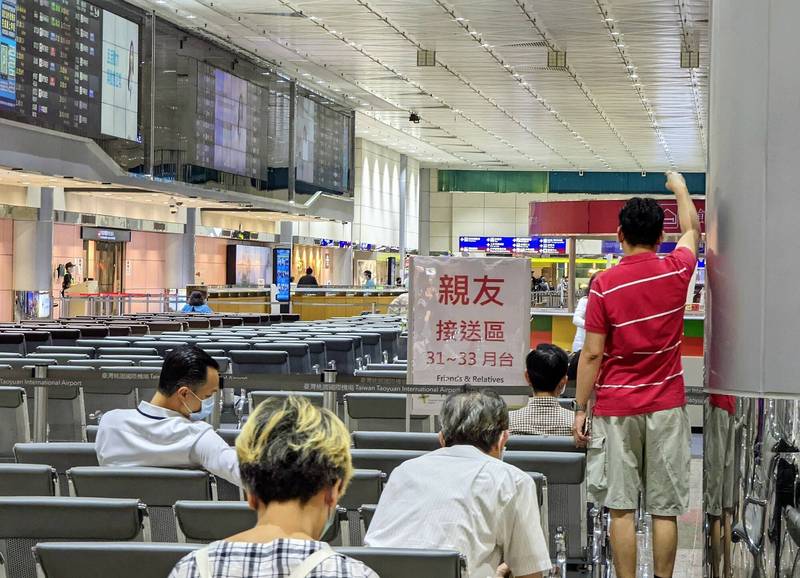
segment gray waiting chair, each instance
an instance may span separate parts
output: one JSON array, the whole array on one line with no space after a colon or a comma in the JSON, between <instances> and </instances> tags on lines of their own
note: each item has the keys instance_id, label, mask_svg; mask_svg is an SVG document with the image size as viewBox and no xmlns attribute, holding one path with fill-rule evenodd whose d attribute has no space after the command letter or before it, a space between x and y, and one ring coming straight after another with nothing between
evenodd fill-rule
<instances>
[{"instance_id":1,"label":"gray waiting chair","mask_svg":"<svg viewBox=\"0 0 800 578\"><path fill-rule=\"evenodd\" d=\"M135 365L133 361L125 359L83 359L81 360L67 361L66 365L69 366L79 365L80 366L97 368L104 367L115 367L130 366Z\"/></svg>"},{"instance_id":2,"label":"gray waiting chair","mask_svg":"<svg viewBox=\"0 0 800 578\"><path fill-rule=\"evenodd\" d=\"M34 549L35 560L43 578L105 577L124 578L164 578L168 576L177 562L201 546L196 544L117 542L56 542L37 544Z\"/></svg>"},{"instance_id":3,"label":"gray waiting chair","mask_svg":"<svg viewBox=\"0 0 800 578\"><path fill-rule=\"evenodd\" d=\"M376 332L348 331L339 335L350 336L358 336L361 340L361 356L363 357L365 365L372 362L381 362L383 359L383 350L381 334Z\"/></svg>"},{"instance_id":4,"label":"gray waiting chair","mask_svg":"<svg viewBox=\"0 0 800 578\"><path fill-rule=\"evenodd\" d=\"M89 355L85 354L65 353L35 353L31 353L26 356L26 359L55 359L59 365L66 364L74 360L77 361L83 361L91 359Z\"/></svg>"},{"instance_id":5,"label":"gray waiting chair","mask_svg":"<svg viewBox=\"0 0 800 578\"><path fill-rule=\"evenodd\" d=\"M133 347L136 348L155 349L158 356L164 357L168 351L185 345L185 343L180 341L164 341L160 340L156 341L151 341L138 341L133 343Z\"/></svg>"},{"instance_id":6,"label":"gray waiting chair","mask_svg":"<svg viewBox=\"0 0 800 578\"><path fill-rule=\"evenodd\" d=\"M0 496L56 496L59 492L58 480L56 470L48 465L33 464L2 463L0 467Z\"/></svg>"},{"instance_id":7,"label":"gray waiting chair","mask_svg":"<svg viewBox=\"0 0 800 578\"><path fill-rule=\"evenodd\" d=\"M109 348L105 347L101 347L97 349L97 356L100 357L107 355L124 356L124 355L141 356L159 356L159 351L153 347L135 346L137 347L113 347Z\"/></svg>"},{"instance_id":8,"label":"gray waiting chair","mask_svg":"<svg viewBox=\"0 0 800 578\"><path fill-rule=\"evenodd\" d=\"M50 329L48 330L51 335L52 346L75 346L78 339L80 339L80 331L76 329L63 328L65 329Z\"/></svg>"},{"instance_id":9,"label":"gray waiting chair","mask_svg":"<svg viewBox=\"0 0 800 578\"><path fill-rule=\"evenodd\" d=\"M290 373L289 368L288 354L284 351L231 351L229 354L231 361L234 374L279 374L286 375Z\"/></svg>"},{"instance_id":10,"label":"gray waiting chair","mask_svg":"<svg viewBox=\"0 0 800 578\"><path fill-rule=\"evenodd\" d=\"M254 527L257 521L257 513L250 508L246 502L225 502L180 500L175 503L173 508L178 530L178 537L181 542L208 543L233 535Z\"/></svg>"},{"instance_id":11,"label":"gray waiting chair","mask_svg":"<svg viewBox=\"0 0 800 578\"><path fill-rule=\"evenodd\" d=\"M30 442L31 431L27 406L25 389L21 387L0 386L0 462L13 460L13 449L15 444Z\"/></svg>"},{"instance_id":12,"label":"gray waiting chair","mask_svg":"<svg viewBox=\"0 0 800 578\"><path fill-rule=\"evenodd\" d=\"M511 435L506 446L506 451L539 451L568 452L585 453L584 449L576 447L573 436L545 436L523 435Z\"/></svg>"},{"instance_id":13,"label":"gray waiting chair","mask_svg":"<svg viewBox=\"0 0 800 578\"><path fill-rule=\"evenodd\" d=\"M294 374L308 374L312 373L312 367L310 354L308 345L302 342L276 342L272 343L256 343L254 349L257 351L285 351L289 357L290 372ZM325 369L319 366L318 370Z\"/></svg>"},{"instance_id":14,"label":"gray waiting chair","mask_svg":"<svg viewBox=\"0 0 800 578\"><path fill-rule=\"evenodd\" d=\"M0 352L18 353L24 356L27 352L24 333L10 332L0 333Z\"/></svg>"},{"instance_id":15,"label":"gray waiting chair","mask_svg":"<svg viewBox=\"0 0 800 578\"><path fill-rule=\"evenodd\" d=\"M80 541L112 540L123 541L150 540L147 529L145 506L135 499L90 499L55 497L0 497L0 553L2 560L0 571L10 578L36 578L36 571L32 548L38 542L59 540Z\"/></svg>"},{"instance_id":16,"label":"gray waiting chair","mask_svg":"<svg viewBox=\"0 0 800 578\"><path fill-rule=\"evenodd\" d=\"M351 449L351 455L354 469L375 470L383 472L389 478L396 467L408 460L420 457L426 453L425 451L405 450L384 450L362 449Z\"/></svg>"},{"instance_id":17,"label":"gray waiting chair","mask_svg":"<svg viewBox=\"0 0 800 578\"><path fill-rule=\"evenodd\" d=\"M377 504L379 500L387 475L377 470L370 470L356 469L345 494L340 497L338 506L347 511L341 523L340 534L343 544L353 546L359 546L363 544L364 531L362 530L361 519L359 511L364 504Z\"/></svg>"},{"instance_id":18,"label":"gray waiting chair","mask_svg":"<svg viewBox=\"0 0 800 578\"><path fill-rule=\"evenodd\" d=\"M362 521L363 527L365 534L369 529L371 522L374 517L377 508L377 504L363 504L359 509L359 513Z\"/></svg>"},{"instance_id":19,"label":"gray waiting chair","mask_svg":"<svg viewBox=\"0 0 800 578\"><path fill-rule=\"evenodd\" d=\"M59 442L85 441L86 414L82 388L77 386L47 387L47 440ZM56 366L48 367L47 374L48 378L57 379L68 379L73 378L88 371L94 371L92 367L76 366ZM37 392L33 386L26 385L30 420L33 424L34 416L34 399Z\"/></svg>"},{"instance_id":20,"label":"gray waiting chair","mask_svg":"<svg viewBox=\"0 0 800 578\"><path fill-rule=\"evenodd\" d=\"M84 385L83 389L84 397L84 404L87 424L99 424L104 413L116 409L135 409L138 404L137 386L134 381L108 379L96 384ZM108 365L108 360L95 360L105 362L95 367L100 374L114 371L120 367L129 367L129 365L122 365L118 366Z\"/></svg>"},{"instance_id":21,"label":"gray waiting chair","mask_svg":"<svg viewBox=\"0 0 800 578\"><path fill-rule=\"evenodd\" d=\"M345 422L351 432L372 430L385 431L398 431L402 432L406 430L406 420L407 395L403 394L371 393L349 393L344 396L345 414ZM434 429L432 416L412 416L410 420L411 431L426 431L430 432Z\"/></svg>"},{"instance_id":22,"label":"gray waiting chair","mask_svg":"<svg viewBox=\"0 0 800 578\"><path fill-rule=\"evenodd\" d=\"M219 341L198 343L197 346L205 351L211 351L216 352L223 351L227 355L234 351L246 351L252 349L251 344L243 339L236 341Z\"/></svg>"},{"instance_id":23,"label":"gray waiting chair","mask_svg":"<svg viewBox=\"0 0 800 578\"><path fill-rule=\"evenodd\" d=\"M68 354L85 355L92 359L95 355L95 347L71 346L52 345L50 346L38 346L35 353L40 354Z\"/></svg>"},{"instance_id":24,"label":"gray waiting chair","mask_svg":"<svg viewBox=\"0 0 800 578\"><path fill-rule=\"evenodd\" d=\"M123 498L137 498L147 505L151 522L152 540L162 542L175 542L178 538L172 508L175 503L181 500L211 500L216 498L216 490L213 476L202 470L188 470L146 467L74 467L67 471L71 495L80 497Z\"/></svg>"},{"instance_id":25,"label":"gray waiting chair","mask_svg":"<svg viewBox=\"0 0 800 578\"><path fill-rule=\"evenodd\" d=\"M300 396L305 398L313 405L320 408L323 408L323 394L318 392L309 392L275 391L252 391L247 394L250 414L259 404L268 399L284 400L291 396Z\"/></svg>"},{"instance_id":26,"label":"gray waiting chair","mask_svg":"<svg viewBox=\"0 0 800 578\"><path fill-rule=\"evenodd\" d=\"M554 540L558 528L562 527L568 536L567 545L567 560L578 562L583 561L587 540L586 491L585 487L586 455L580 452L564 451L559 452L549 451L505 451L504 461L526 472L535 472L544 475L547 480L547 511L550 541L550 552L556 552Z\"/></svg>"},{"instance_id":27,"label":"gray waiting chair","mask_svg":"<svg viewBox=\"0 0 800 578\"><path fill-rule=\"evenodd\" d=\"M32 464L44 464L53 467L56 471L59 478L59 493L63 496L69 496L69 487L66 473L71 467L86 466L98 466L98 461L94 443L49 442L51 443L20 443L15 445L13 449L17 463Z\"/></svg>"},{"instance_id":28,"label":"gray waiting chair","mask_svg":"<svg viewBox=\"0 0 800 578\"><path fill-rule=\"evenodd\" d=\"M315 336L313 340L325 342L327 366L335 365L336 371L344 375L354 375L357 368L356 353L356 348L353 339L342 337L325 337Z\"/></svg>"},{"instance_id":29,"label":"gray waiting chair","mask_svg":"<svg viewBox=\"0 0 800 578\"><path fill-rule=\"evenodd\" d=\"M360 561L376 572L381 578L460 578L466 575L465 559L459 552L450 550L396 549L383 548L347 547L335 548L340 553Z\"/></svg>"},{"instance_id":30,"label":"gray waiting chair","mask_svg":"<svg viewBox=\"0 0 800 578\"><path fill-rule=\"evenodd\" d=\"M91 347L95 349L102 348L120 348L129 347L129 342L125 340L99 339L82 339L77 340L76 345L82 347Z\"/></svg>"},{"instance_id":31,"label":"gray waiting chair","mask_svg":"<svg viewBox=\"0 0 800 578\"><path fill-rule=\"evenodd\" d=\"M438 433L426 432L405 432L383 431L356 431L351 434L354 447L361 449L380 449L403 450L432 451L441 448Z\"/></svg>"}]
</instances>

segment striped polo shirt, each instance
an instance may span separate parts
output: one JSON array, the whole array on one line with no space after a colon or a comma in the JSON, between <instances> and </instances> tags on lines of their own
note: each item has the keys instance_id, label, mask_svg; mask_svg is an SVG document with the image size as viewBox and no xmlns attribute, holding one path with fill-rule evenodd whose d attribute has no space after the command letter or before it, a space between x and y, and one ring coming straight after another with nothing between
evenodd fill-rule
<instances>
[{"instance_id":1,"label":"striped polo shirt","mask_svg":"<svg viewBox=\"0 0 800 578\"><path fill-rule=\"evenodd\" d=\"M686 405L681 352L684 313L688 287L696 265L696 258L688 248L678 248L669 255L659 256L650 252L624 257L617 266L599 275L593 283L585 320L586 332L606 334L605 353L595 387L596 395L595 416L624 416L655 412Z\"/></svg>"}]
</instances>

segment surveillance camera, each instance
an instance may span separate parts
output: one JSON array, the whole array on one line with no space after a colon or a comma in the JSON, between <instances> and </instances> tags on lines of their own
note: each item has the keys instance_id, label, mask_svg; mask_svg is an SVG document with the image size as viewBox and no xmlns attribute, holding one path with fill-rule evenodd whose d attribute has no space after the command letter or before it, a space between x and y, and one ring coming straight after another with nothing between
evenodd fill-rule
<instances>
[{"instance_id":1,"label":"surveillance camera","mask_svg":"<svg viewBox=\"0 0 800 578\"><path fill-rule=\"evenodd\" d=\"M409 117L409 121L413 123L418 124L421 120L418 114L414 112L411 112Z\"/></svg>"}]
</instances>

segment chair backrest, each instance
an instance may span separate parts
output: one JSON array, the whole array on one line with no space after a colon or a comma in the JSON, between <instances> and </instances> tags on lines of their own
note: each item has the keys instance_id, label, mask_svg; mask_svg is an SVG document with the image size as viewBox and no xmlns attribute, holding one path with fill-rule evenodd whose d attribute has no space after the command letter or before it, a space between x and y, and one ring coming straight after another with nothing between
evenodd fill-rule
<instances>
[{"instance_id":1,"label":"chair backrest","mask_svg":"<svg viewBox=\"0 0 800 578\"><path fill-rule=\"evenodd\" d=\"M67 475L70 481L71 494L80 497L137 498L147 505L152 527L152 540L160 542L175 542L178 537L172 507L178 500L211 500L215 495L212 478L207 472L200 470L189 470L143 467L78 467L68 470Z\"/></svg>"},{"instance_id":2,"label":"chair backrest","mask_svg":"<svg viewBox=\"0 0 800 578\"><path fill-rule=\"evenodd\" d=\"M87 338L90 339L103 338L109 336L109 331L107 326L103 325L98 325L89 327L89 326L79 328L81 337L81 339Z\"/></svg>"},{"instance_id":3,"label":"chair backrest","mask_svg":"<svg viewBox=\"0 0 800 578\"><path fill-rule=\"evenodd\" d=\"M38 354L69 354L84 355L90 358L95 356L95 347L71 346L51 345L49 346L37 346L35 353Z\"/></svg>"},{"instance_id":4,"label":"chair backrest","mask_svg":"<svg viewBox=\"0 0 800 578\"><path fill-rule=\"evenodd\" d=\"M312 339L305 339L304 342L309 346L309 351L310 361L312 365L316 365L323 370L327 367L327 359L326 346L324 341Z\"/></svg>"},{"instance_id":5,"label":"chair backrest","mask_svg":"<svg viewBox=\"0 0 800 578\"><path fill-rule=\"evenodd\" d=\"M82 338L76 341L76 345L82 347L91 347L95 349L102 347L107 348L120 348L129 346L129 342L125 340L99 339L89 338Z\"/></svg>"},{"instance_id":6,"label":"chair backrest","mask_svg":"<svg viewBox=\"0 0 800 578\"><path fill-rule=\"evenodd\" d=\"M374 516L377 508L377 504L363 504L359 509L360 516L363 522L365 532L368 531L369 527Z\"/></svg>"},{"instance_id":7,"label":"chair backrest","mask_svg":"<svg viewBox=\"0 0 800 578\"><path fill-rule=\"evenodd\" d=\"M345 408L345 421L350 431L362 430L387 431L406 431L406 415L407 395L403 394L375 393L351 393L344 396ZM427 416L411 416L410 425L412 430L421 431L425 429L431 429L431 419Z\"/></svg>"},{"instance_id":8,"label":"chair backrest","mask_svg":"<svg viewBox=\"0 0 800 578\"><path fill-rule=\"evenodd\" d=\"M55 496L58 489L58 481L55 469L47 465L33 464L0 463L0 496Z\"/></svg>"},{"instance_id":9,"label":"chair backrest","mask_svg":"<svg viewBox=\"0 0 800 578\"><path fill-rule=\"evenodd\" d=\"M170 350L183 346L185 343L181 341L170 341L154 340L152 341L148 340L146 341L137 341L133 343L133 348L140 348L155 349L158 355L162 357ZM138 355L142 355L140 352Z\"/></svg>"},{"instance_id":10,"label":"chair backrest","mask_svg":"<svg viewBox=\"0 0 800 578\"><path fill-rule=\"evenodd\" d=\"M354 341L348 338L330 337L314 337L313 339L319 341L324 341L326 348L326 357L329 364L332 360L336 365L336 371L345 375L354 375L356 367L356 351Z\"/></svg>"},{"instance_id":11,"label":"chair backrest","mask_svg":"<svg viewBox=\"0 0 800 578\"><path fill-rule=\"evenodd\" d=\"M49 329L50 335L51 333L52 346L74 346L81 335L79 330L75 329L64 328L62 329Z\"/></svg>"},{"instance_id":12,"label":"chair backrest","mask_svg":"<svg viewBox=\"0 0 800 578\"><path fill-rule=\"evenodd\" d=\"M257 521L257 514L244 502L186 501L175 502L174 512L179 532L179 537L182 541L208 543L228 537L254 527Z\"/></svg>"},{"instance_id":13,"label":"chair backrest","mask_svg":"<svg viewBox=\"0 0 800 578\"><path fill-rule=\"evenodd\" d=\"M108 327L110 337L125 336L131 335L131 327L127 325L111 324Z\"/></svg>"},{"instance_id":14,"label":"chair backrest","mask_svg":"<svg viewBox=\"0 0 800 578\"><path fill-rule=\"evenodd\" d=\"M37 353L27 354L26 359L54 359L60 365L65 365L72 361L80 361L89 360L90 356L85 354L65 353Z\"/></svg>"},{"instance_id":15,"label":"chair backrest","mask_svg":"<svg viewBox=\"0 0 800 578\"><path fill-rule=\"evenodd\" d=\"M377 470L385 473L388 479L394 469L405 461L419 457L427 453L423 451L405 450L384 450L362 449L352 449L351 452L354 469Z\"/></svg>"},{"instance_id":16,"label":"chair backrest","mask_svg":"<svg viewBox=\"0 0 800 578\"><path fill-rule=\"evenodd\" d=\"M13 457L13 449L15 444L29 442L31 429L24 388L11 386L0 386L0 459L6 460Z\"/></svg>"},{"instance_id":17,"label":"chair backrest","mask_svg":"<svg viewBox=\"0 0 800 578\"><path fill-rule=\"evenodd\" d=\"M254 349L258 351L285 351L289 356L290 372L296 374L306 374L311 373L311 359L308 345L299 341L297 342L286 342L256 343Z\"/></svg>"},{"instance_id":18,"label":"chair backrest","mask_svg":"<svg viewBox=\"0 0 800 578\"><path fill-rule=\"evenodd\" d=\"M27 352L24 333L20 332L2 332L0 335L0 352L5 352L18 353L25 355Z\"/></svg>"},{"instance_id":19,"label":"chair backrest","mask_svg":"<svg viewBox=\"0 0 800 578\"><path fill-rule=\"evenodd\" d=\"M67 361L66 365L69 366L79 365L79 366L99 368L102 367L112 367L131 366L135 364L132 360L122 359L87 359L83 360L73 360Z\"/></svg>"},{"instance_id":20,"label":"chair backrest","mask_svg":"<svg viewBox=\"0 0 800 578\"><path fill-rule=\"evenodd\" d=\"M60 494L64 496L69 495L69 488L66 473L69 468L80 466L98 466L98 461L94 443L50 442L48 443L19 443L14 446L13 451L17 463L36 464L45 464L55 468L59 478Z\"/></svg>"},{"instance_id":21,"label":"chair backrest","mask_svg":"<svg viewBox=\"0 0 800 578\"><path fill-rule=\"evenodd\" d=\"M32 548L37 542L49 540L64 540L77 541L100 540L128 541L141 539L143 532L146 509L138 500L49 497L0 497L0 551L5 561L3 565L7 575L14 578L34 578L36 574Z\"/></svg>"},{"instance_id":22,"label":"chair backrest","mask_svg":"<svg viewBox=\"0 0 800 578\"><path fill-rule=\"evenodd\" d=\"M154 347L141 345L143 342L134 342L138 344L134 347L114 347L110 348L104 347L97 348L97 356L112 355L136 355L155 356L159 355L159 351Z\"/></svg>"},{"instance_id":23,"label":"chair backrest","mask_svg":"<svg viewBox=\"0 0 800 578\"><path fill-rule=\"evenodd\" d=\"M249 409L251 413L259 404L266 400L271 398L278 399L285 399L291 396L300 396L306 398L314 405L319 408L323 407L323 394L318 392L303 392L281 391L252 391L248 393Z\"/></svg>"},{"instance_id":24,"label":"chair backrest","mask_svg":"<svg viewBox=\"0 0 800 578\"><path fill-rule=\"evenodd\" d=\"M284 351L231 351L229 354L232 364L234 374L243 373L274 374L289 374L289 363L288 359L289 355Z\"/></svg>"},{"instance_id":25,"label":"chair backrest","mask_svg":"<svg viewBox=\"0 0 800 578\"><path fill-rule=\"evenodd\" d=\"M180 331L184 329L183 323L178 321L153 321L147 323L150 333L161 333L167 331Z\"/></svg>"},{"instance_id":26,"label":"chair backrest","mask_svg":"<svg viewBox=\"0 0 800 578\"><path fill-rule=\"evenodd\" d=\"M116 578L163 578L169 575L173 568L182 558L201 546L194 544L186 544L107 542L82 543L78 542L38 543L34 549L34 556L44 578L72 578L76 576L112 576Z\"/></svg>"},{"instance_id":27,"label":"chair backrest","mask_svg":"<svg viewBox=\"0 0 800 578\"><path fill-rule=\"evenodd\" d=\"M574 438L570 436L544 436L522 435L512 435L509 438L506 448L507 451L540 451L573 452L584 453L584 449L576 448Z\"/></svg>"},{"instance_id":28,"label":"chair backrest","mask_svg":"<svg viewBox=\"0 0 800 578\"><path fill-rule=\"evenodd\" d=\"M416 578L460 578L465 575L465 563L460 553L456 551L443 550L402 549L352 547L337 547L336 551L362 562L382 578L407 578L412 576Z\"/></svg>"},{"instance_id":29,"label":"chair backrest","mask_svg":"<svg viewBox=\"0 0 800 578\"><path fill-rule=\"evenodd\" d=\"M217 430L217 434L231 447L235 446L236 440L241 432L241 430L237 429L222 428Z\"/></svg>"},{"instance_id":30,"label":"chair backrest","mask_svg":"<svg viewBox=\"0 0 800 578\"><path fill-rule=\"evenodd\" d=\"M356 431L351 435L355 449L384 449L430 451L436 450L441 447L437 433L424 432Z\"/></svg>"}]
</instances>

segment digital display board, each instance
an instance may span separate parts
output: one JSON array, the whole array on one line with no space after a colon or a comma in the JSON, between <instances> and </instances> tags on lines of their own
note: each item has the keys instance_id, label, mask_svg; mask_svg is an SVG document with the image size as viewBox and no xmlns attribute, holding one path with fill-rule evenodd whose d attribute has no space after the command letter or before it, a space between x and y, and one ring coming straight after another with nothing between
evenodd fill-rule
<instances>
[{"instance_id":1,"label":"digital display board","mask_svg":"<svg viewBox=\"0 0 800 578\"><path fill-rule=\"evenodd\" d=\"M100 228L84 226L81 229L81 239L86 240L117 242L131 242L131 231L129 230Z\"/></svg>"},{"instance_id":2,"label":"digital display board","mask_svg":"<svg viewBox=\"0 0 800 578\"><path fill-rule=\"evenodd\" d=\"M622 255L623 253L621 245L618 241L606 241L602 241L602 246L601 250L602 254L607 254ZM664 242L659 245L657 252L660 254L667 254L673 252L677 247L677 242ZM698 254L704 254L705 250L704 243L700 243Z\"/></svg>"},{"instance_id":3,"label":"digital display board","mask_svg":"<svg viewBox=\"0 0 800 578\"><path fill-rule=\"evenodd\" d=\"M273 250L274 266L274 282L277 288L277 293L275 300L282 303L289 302L290 298L291 268L291 249L287 248L276 248Z\"/></svg>"},{"instance_id":4,"label":"digital display board","mask_svg":"<svg viewBox=\"0 0 800 578\"><path fill-rule=\"evenodd\" d=\"M268 107L265 89L248 81L217 68L198 61L197 66L196 123L196 160L198 165L253 178L264 178L267 172L267 129Z\"/></svg>"},{"instance_id":5,"label":"digital display board","mask_svg":"<svg viewBox=\"0 0 800 578\"><path fill-rule=\"evenodd\" d=\"M461 236L459 240L459 252L484 252L490 254L566 254L566 239L561 238L519 237L477 237Z\"/></svg>"},{"instance_id":6,"label":"digital display board","mask_svg":"<svg viewBox=\"0 0 800 578\"><path fill-rule=\"evenodd\" d=\"M129 140L138 140L139 63L138 59L139 25L83 0L0 0L0 114L9 118L63 132L95 138L104 134Z\"/></svg>"},{"instance_id":7,"label":"digital display board","mask_svg":"<svg viewBox=\"0 0 800 578\"><path fill-rule=\"evenodd\" d=\"M270 270L271 264L271 250L267 247L244 245L227 245L226 281L228 285L245 287L264 286L271 276Z\"/></svg>"},{"instance_id":8,"label":"digital display board","mask_svg":"<svg viewBox=\"0 0 800 578\"><path fill-rule=\"evenodd\" d=\"M350 146L349 142L350 128L349 117L309 98L300 96L297 100L296 117L296 179L309 184L342 191L347 190Z\"/></svg>"}]
</instances>

